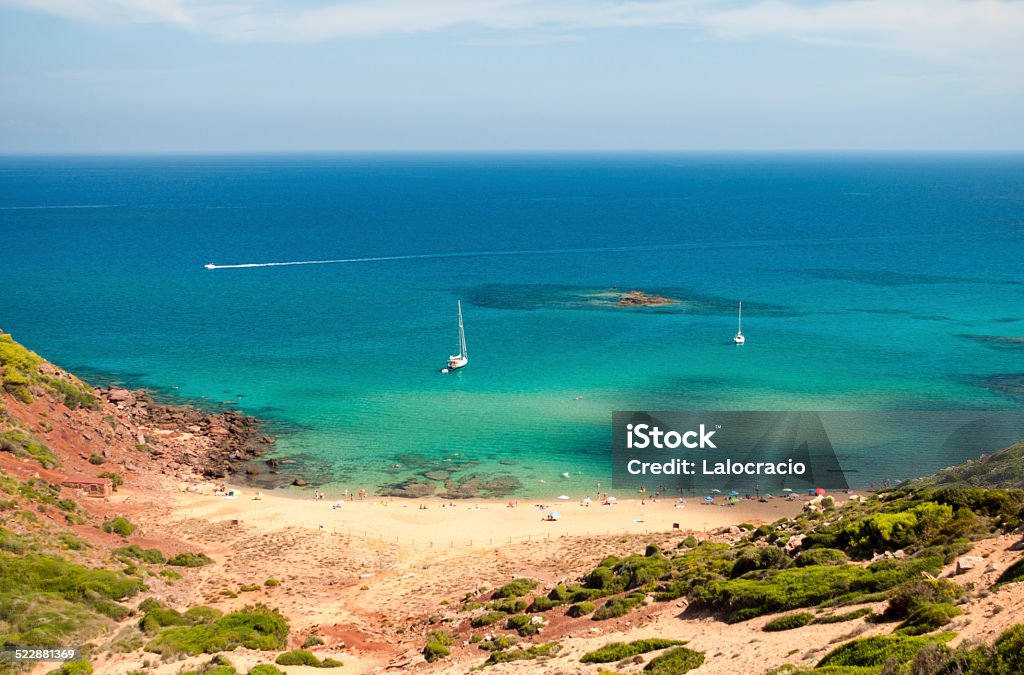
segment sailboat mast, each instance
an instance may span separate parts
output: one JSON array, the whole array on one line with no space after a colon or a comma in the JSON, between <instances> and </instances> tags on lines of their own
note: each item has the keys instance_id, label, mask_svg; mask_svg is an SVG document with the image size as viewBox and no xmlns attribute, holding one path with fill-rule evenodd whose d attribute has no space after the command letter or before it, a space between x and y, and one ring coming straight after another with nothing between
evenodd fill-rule
<instances>
[{"instance_id":1,"label":"sailboat mast","mask_svg":"<svg viewBox=\"0 0 1024 675\"><path fill-rule=\"evenodd\" d=\"M465 337L461 307L461 299L458 302L458 318L459 328L460 350L460 355L464 357L468 356Z\"/></svg>"},{"instance_id":2,"label":"sailboat mast","mask_svg":"<svg viewBox=\"0 0 1024 675\"><path fill-rule=\"evenodd\" d=\"M738 321L738 332L742 333L742 301L739 302Z\"/></svg>"}]
</instances>

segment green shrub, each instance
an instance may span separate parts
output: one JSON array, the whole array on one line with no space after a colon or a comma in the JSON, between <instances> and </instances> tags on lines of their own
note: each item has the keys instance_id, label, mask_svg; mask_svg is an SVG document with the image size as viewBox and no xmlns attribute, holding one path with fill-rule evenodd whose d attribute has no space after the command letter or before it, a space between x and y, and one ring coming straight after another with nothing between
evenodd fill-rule
<instances>
[{"instance_id":1,"label":"green shrub","mask_svg":"<svg viewBox=\"0 0 1024 675\"><path fill-rule=\"evenodd\" d=\"M488 606L488 610L502 612L508 614L514 614L526 610L529 604L525 599L506 598L492 602Z\"/></svg>"},{"instance_id":2,"label":"green shrub","mask_svg":"<svg viewBox=\"0 0 1024 675\"><path fill-rule=\"evenodd\" d=\"M329 658L321 660L308 650L302 649L297 649L282 653L275 659L275 663L279 665L290 666L309 666L319 668L332 668L339 667L343 664L335 660Z\"/></svg>"},{"instance_id":3,"label":"green shrub","mask_svg":"<svg viewBox=\"0 0 1024 675\"><path fill-rule=\"evenodd\" d=\"M35 373L42 362L42 358L15 341L9 334L0 333L0 364L5 368L4 375L5 379L11 376L14 371L18 371L22 373Z\"/></svg>"},{"instance_id":4,"label":"green shrub","mask_svg":"<svg viewBox=\"0 0 1024 675\"><path fill-rule=\"evenodd\" d=\"M200 567L213 563L212 559L203 553L181 552L167 559L167 565L186 567Z\"/></svg>"},{"instance_id":5,"label":"green shrub","mask_svg":"<svg viewBox=\"0 0 1024 675\"><path fill-rule=\"evenodd\" d=\"M596 606L592 603L588 602L583 602L571 605L567 611L567 615L574 618L582 617L595 611Z\"/></svg>"},{"instance_id":6,"label":"green shrub","mask_svg":"<svg viewBox=\"0 0 1024 675\"><path fill-rule=\"evenodd\" d=\"M1007 629L995 641L993 647L994 652L990 666L992 674L1001 673L1024 673L1024 625L1018 624Z\"/></svg>"},{"instance_id":7,"label":"green shrub","mask_svg":"<svg viewBox=\"0 0 1024 675\"><path fill-rule=\"evenodd\" d=\"M510 648L516 644L518 640L516 637L498 635L500 636L495 636L491 639L480 643L479 648L486 651L499 651Z\"/></svg>"},{"instance_id":8,"label":"green shrub","mask_svg":"<svg viewBox=\"0 0 1024 675\"><path fill-rule=\"evenodd\" d=\"M958 608L947 602L938 602L924 605L913 611L899 627L898 632L909 635L919 635L931 632L949 623L951 619L962 614Z\"/></svg>"},{"instance_id":9,"label":"green shrub","mask_svg":"<svg viewBox=\"0 0 1024 675\"><path fill-rule=\"evenodd\" d=\"M865 617L869 617L874 614L871 608L861 608L849 612L836 614L819 616L814 619L811 623L818 624L828 624L844 622L854 620Z\"/></svg>"},{"instance_id":10,"label":"green shrub","mask_svg":"<svg viewBox=\"0 0 1024 675\"><path fill-rule=\"evenodd\" d=\"M272 610L262 605L254 605L226 615L210 623L171 627L162 630L156 638L146 645L146 650L164 655L213 653L230 651L240 646L251 649L268 650L280 649L285 646L288 632L287 620L276 610Z\"/></svg>"},{"instance_id":11,"label":"green shrub","mask_svg":"<svg viewBox=\"0 0 1024 675\"><path fill-rule=\"evenodd\" d=\"M77 381L73 383L49 376L39 375L38 380L55 396L61 399L69 409L88 408L93 409L98 407L98 401L85 384Z\"/></svg>"},{"instance_id":12,"label":"green shrub","mask_svg":"<svg viewBox=\"0 0 1024 675\"><path fill-rule=\"evenodd\" d=\"M0 620L5 640L10 644L64 645L74 641L81 643L108 630L112 620L122 620L129 612L118 600L136 595L142 587L142 582L118 572L90 568L69 562L58 556L23 553L19 555L0 555Z\"/></svg>"},{"instance_id":13,"label":"green shrub","mask_svg":"<svg viewBox=\"0 0 1024 675\"><path fill-rule=\"evenodd\" d=\"M7 452L17 457L33 459L41 464L45 468L57 468L60 463L55 453L42 440L31 434L15 429L11 429L0 433L0 451Z\"/></svg>"},{"instance_id":14,"label":"green shrub","mask_svg":"<svg viewBox=\"0 0 1024 675\"><path fill-rule=\"evenodd\" d=\"M784 615L770 621L763 626L762 630L766 632L776 632L794 629L810 624L814 618L814 614L806 612Z\"/></svg>"},{"instance_id":15,"label":"green shrub","mask_svg":"<svg viewBox=\"0 0 1024 675\"><path fill-rule=\"evenodd\" d=\"M581 663L606 663L619 661L623 659L646 653L684 644L683 641L663 639L655 639L638 640L628 643L614 642L593 651L584 654L581 658Z\"/></svg>"},{"instance_id":16,"label":"green shrub","mask_svg":"<svg viewBox=\"0 0 1024 675\"><path fill-rule=\"evenodd\" d=\"M610 589L615 582L615 575L612 569L602 565L594 569L587 577L585 582L588 587L596 589Z\"/></svg>"},{"instance_id":17,"label":"green shrub","mask_svg":"<svg viewBox=\"0 0 1024 675\"><path fill-rule=\"evenodd\" d=\"M177 611L166 607L162 603L150 597L139 606L144 613L139 625L143 632L150 635L155 635L163 628L174 626L190 626L193 622Z\"/></svg>"},{"instance_id":18,"label":"green shrub","mask_svg":"<svg viewBox=\"0 0 1024 675\"><path fill-rule=\"evenodd\" d=\"M14 532L0 526L0 551L5 551L16 554L22 554L27 550L28 544L25 539L18 535Z\"/></svg>"},{"instance_id":19,"label":"green shrub","mask_svg":"<svg viewBox=\"0 0 1024 675\"><path fill-rule=\"evenodd\" d=\"M274 665L270 664L259 664L248 671L248 675L285 675L284 672L279 669Z\"/></svg>"},{"instance_id":20,"label":"green shrub","mask_svg":"<svg viewBox=\"0 0 1024 675\"><path fill-rule=\"evenodd\" d=\"M276 587L280 585L280 581L274 578L270 578L264 581L264 587Z\"/></svg>"},{"instance_id":21,"label":"green shrub","mask_svg":"<svg viewBox=\"0 0 1024 675\"><path fill-rule=\"evenodd\" d=\"M507 614L503 612L494 611L490 611L473 618L470 623L472 628L478 628L488 626L498 622L506 618Z\"/></svg>"},{"instance_id":22,"label":"green shrub","mask_svg":"<svg viewBox=\"0 0 1024 675\"><path fill-rule=\"evenodd\" d=\"M195 606L186 610L183 615L191 624L207 624L212 623L223 616L223 612L213 607L205 606Z\"/></svg>"},{"instance_id":23,"label":"green shrub","mask_svg":"<svg viewBox=\"0 0 1024 675\"><path fill-rule=\"evenodd\" d=\"M705 657L703 653L695 651L685 647L678 647L666 653L653 659L645 666L644 671L656 675L681 675L702 665Z\"/></svg>"},{"instance_id":24,"label":"green shrub","mask_svg":"<svg viewBox=\"0 0 1024 675\"><path fill-rule=\"evenodd\" d=\"M449 647L454 643L454 639L447 631L431 631L427 637L427 641L423 650L423 655L426 660L431 663L451 655Z\"/></svg>"},{"instance_id":25,"label":"green shrub","mask_svg":"<svg viewBox=\"0 0 1024 675\"><path fill-rule=\"evenodd\" d=\"M519 598L531 592L538 584L538 582L530 579L522 578L517 578L512 581L502 586L492 594L492 599L509 598Z\"/></svg>"},{"instance_id":26,"label":"green shrub","mask_svg":"<svg viewBox=\"0 0 1024 675\"><path fill-rule=\"evenodd\" d=\"M943 565L941 558L930 557L903 561L884 560L865 567L849 564L825 566L815 565L768 571L756 578L743 578L711 582L692 589L692 596L705 606L727 612L726 620L732 622L745 620L770 613L815 606L829 600L852 600L892 588L909 580L919 578L922 571L937 573Z\"/></svg>"},{"instance_id":27,"label":"green shrub","mask_svg":"<svg viewBox=\"0 0 1024 675\"><path fill-rule=\"evenodd\" d=\"M615 597L608 600L593 613L592 620L604 620L619 617L626 614L643 603L645 597L643 593L633 593L622 597Z\"/></svg>"},{"instance_id":28,"label":"green shrub","mask_svg":"<svg viewBox=\"0 0 1024 675\"><path fill-rule=\"evenodd\" d=\"M549 596L539 596L532 601L527 609L530 613L544 612L549 610L564 603L564 602L554 599ZM493 602L491 606L495 606Z\"/></svg>"},{"instance_id":29,"label":"green shrub","mask_svg":"<svg viewBox=\"0 0 1024 675\"><path fill-rule=\"evenodd\" d=\"M506 623L506 628L510 630L514 630L522 637L527 637L539 634L541 626L533 622L533 617L526 615L517 615L509 617Z\"/></svg>"},{"instance_id":30,"label":"green shrub","mask_svg":"<svg viewBox=\"0 0 1024 675\"><path fill-rule=\"evenodd\" d=\"M830 652L817 664L818 668L833 666L857 666L861 667L882 666L889 662L903 664L908 662L926 645L936 640L930 638L899 635L884 635L857 639L842 645Z\"/></svg>"},{"instance_id":31,"label":"green shrub","mask_svg":"<svg viewBox=\"0 0 1024 675\"><path fill-rule=\"evenodd\" d=\"M126 557L139 560L151 564L161 564L166 561L163 555L158 549L144 549L134 544L130 546L114 549L113 554L117 556Z\"/></svg>"},{"instance_id":32,"label":"green shrub","mask_svg":"<svg viewBox=\"0 0 1024 675\"><path fill-rule=\"evenodd\" d=\"M532 646L526 649L511 649L496 651L491 654L484 664L486 666L522 660L531 660L555 655L562 648L558 643L552 642Z\"/></svg>"},{"instance_id":33,"label":"green shrub","mask_svg":"<svg viewBox=\"0 0 1024 675\"><path fill-rule=\"evenodd\" d=\"M69 550L79 551L91 547L85 540L70 532L62 532L58 534L58 538L62 545Z\"/></svg>"},{"instance_id":34,"label":"green shrub","mask_svg":"<svg viewBox=\"0 0 1024 675\"><path fill-rule=\"evenodd\" d=\"M105 457L96 453L90 455L88 460L90 464L98 466L103 464L107 461Z\"/></svg>"},{"instance_id":35,"label":"green shrub","mask_svg":"<svg viewBox=\"0 0 1024 675\"><path fill-rule=\"evenodd\" d=\"M314 635L307 636L302 645L302 648L307 649L311 647L316 646L323 645L325 641L321 637Z\"/></svg>"},{"instance_id":36,"label":"green shrub","mask_svg":"<svg viewBox=\"0 0 1024 675\"><path fill-rule=\"evenodd\" d=\"M124 537L129 536L138 528L124 517L117 517L113 519L106 521L102 524L102 530L107 533L114 533Z\"/></svg>"},{"instance_id":37,"label":"green shrub","mask_svg":"<svg viewBox=\"0 0 1024 675\"><path fill-rule=\"evenodd\" d=\"M844 563L848 561L847 555L842 551L837 549L823 548L816 548L804 551L799 554L794 561L796 566L803 567L813 565L831 565Z\"/></svg>"},{"instance_id":38,"label":"green shrub","mask_svg":"<svg viewBox=\"0 0 1024 675\"><path fill-rule=\"evenodd\" d=\"M906 618L926 606L938 603L951 603L959 599L964 594L964 589L947 579L924 579L903 584L892 593L883 616L890 620Z\"/></svg>"},{"instance_id":39,"label":"green shrub","mask_svg":"<svg viewBox=\"0 0 1024 675\"><path fill-rule=\"evenodd\" d=\"M897 510L880 512L857 519L852 519L830 528L824 528L808 537L805 543L811 546L819 545L841 549L862 558L869 557L873 552L901 549L929 542L953 519L953 508L948 504L926 501L909 507L898 502L889 506Z\"/></svg>"},{"instance_id":40,"label":"green shrub","mask_svg":"<svg viewBox=\"0 0 1024 675\"><path fill-rule=\"evenodd\" d=\"M789 558L783 550L776 546L746 548L736 559L731 570L730 577L735 578L756 570L775 569L787 566L789 562Z\"/></svg>"},{"instance_id":41,"label":"green shrub","mask_svg":"<svg viewBox=\"0 0 1024 675\"><path fill-rule=\"evenodd\" d=\"M671 568L669 560L655 547L649 547L645 556L631 555L621 561L615 568L616 577L625 580L624 590L631 590L646 586L661 579Z\"/></svg>"}]
</instances>

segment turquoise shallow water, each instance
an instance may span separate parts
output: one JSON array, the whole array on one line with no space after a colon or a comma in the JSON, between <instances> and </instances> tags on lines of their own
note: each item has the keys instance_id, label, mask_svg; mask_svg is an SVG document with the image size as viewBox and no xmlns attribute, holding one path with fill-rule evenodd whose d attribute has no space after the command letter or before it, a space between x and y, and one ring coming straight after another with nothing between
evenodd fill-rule
<instances>
[{"instance_id":1,"label":"turquoise shallow water","mask_svg":"<svg viewBox=\"0 0 1024 675\"><path fill-rule=\"evenodd\" d=\"M392 484L426 470L459 468L455 475L516 476L522 494L578 493L609 477L609 425L613 409L889 410L1024 409L1024 349L1011 339L1024 335L1024 158L1017 156L886 157L433 155L320 157L10 158L0 160L0 204L4 289L0 297L0 327L66 368L214 402L229 400L288 429L278 450L335 490ZM950 458L907 452L864 467L862 482L913 475L936 468ZM455 253L492 254L325 265L206 270L204 264ZM592 294L635 288L670 295L683 304L658 310L628 310L587 300ZM455 343L455 298L463 300L472 365L455 375L437 373ZM735 302L743 299L746 347L734 349Z\"/></svg>"}]
</instances>

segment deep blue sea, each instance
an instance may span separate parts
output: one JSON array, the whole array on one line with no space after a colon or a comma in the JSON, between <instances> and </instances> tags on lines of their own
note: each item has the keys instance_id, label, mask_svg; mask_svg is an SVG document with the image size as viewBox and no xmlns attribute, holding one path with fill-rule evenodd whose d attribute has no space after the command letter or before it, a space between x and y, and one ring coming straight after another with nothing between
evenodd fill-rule
<instances>
[{"instance_id":1,"label":"deep blue sea","mask_svg":"<svg viewBox=\"0 0 1024 675\"><path fill-rule=\"evenodd\" d=\"M516 476L524 494L581 491L608 477L611 411L639 409L854 410L1024 410L1024 156L547 155L437 155L0 158L0 328L53 361L100 384L115 381L238 408L267 418L284 431L277 452L329 486L375 489L433 468L461 475ZM861 467L860 482L916 475L949 463L951 457L889 452ZM462 299L471 364L454 375L437 372L456 345L456 299ZM617 293L633 289L659 293L681 301L660 309L617 308ZM395 260L211 270L203 266L395 256ZM732 346L739 300L744 302L745 347Z\"/></svg>"}]
</instances>

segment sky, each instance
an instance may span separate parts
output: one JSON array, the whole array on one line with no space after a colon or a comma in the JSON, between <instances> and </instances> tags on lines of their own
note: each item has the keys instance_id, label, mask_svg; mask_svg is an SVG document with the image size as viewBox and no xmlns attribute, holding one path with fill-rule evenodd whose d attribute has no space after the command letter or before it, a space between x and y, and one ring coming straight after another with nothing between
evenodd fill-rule
<instances>
[{"instance_id":1,"label":"sky","mask_svg":"<svg viewBox=\"0 0 1024 675\"><path fill-rule=\"evenodd\" d=\"M491 150L874 151L1024 151L1024 0L202 0L0 0L0 154L87 153Z\"/></svg>"}]
</instances>

